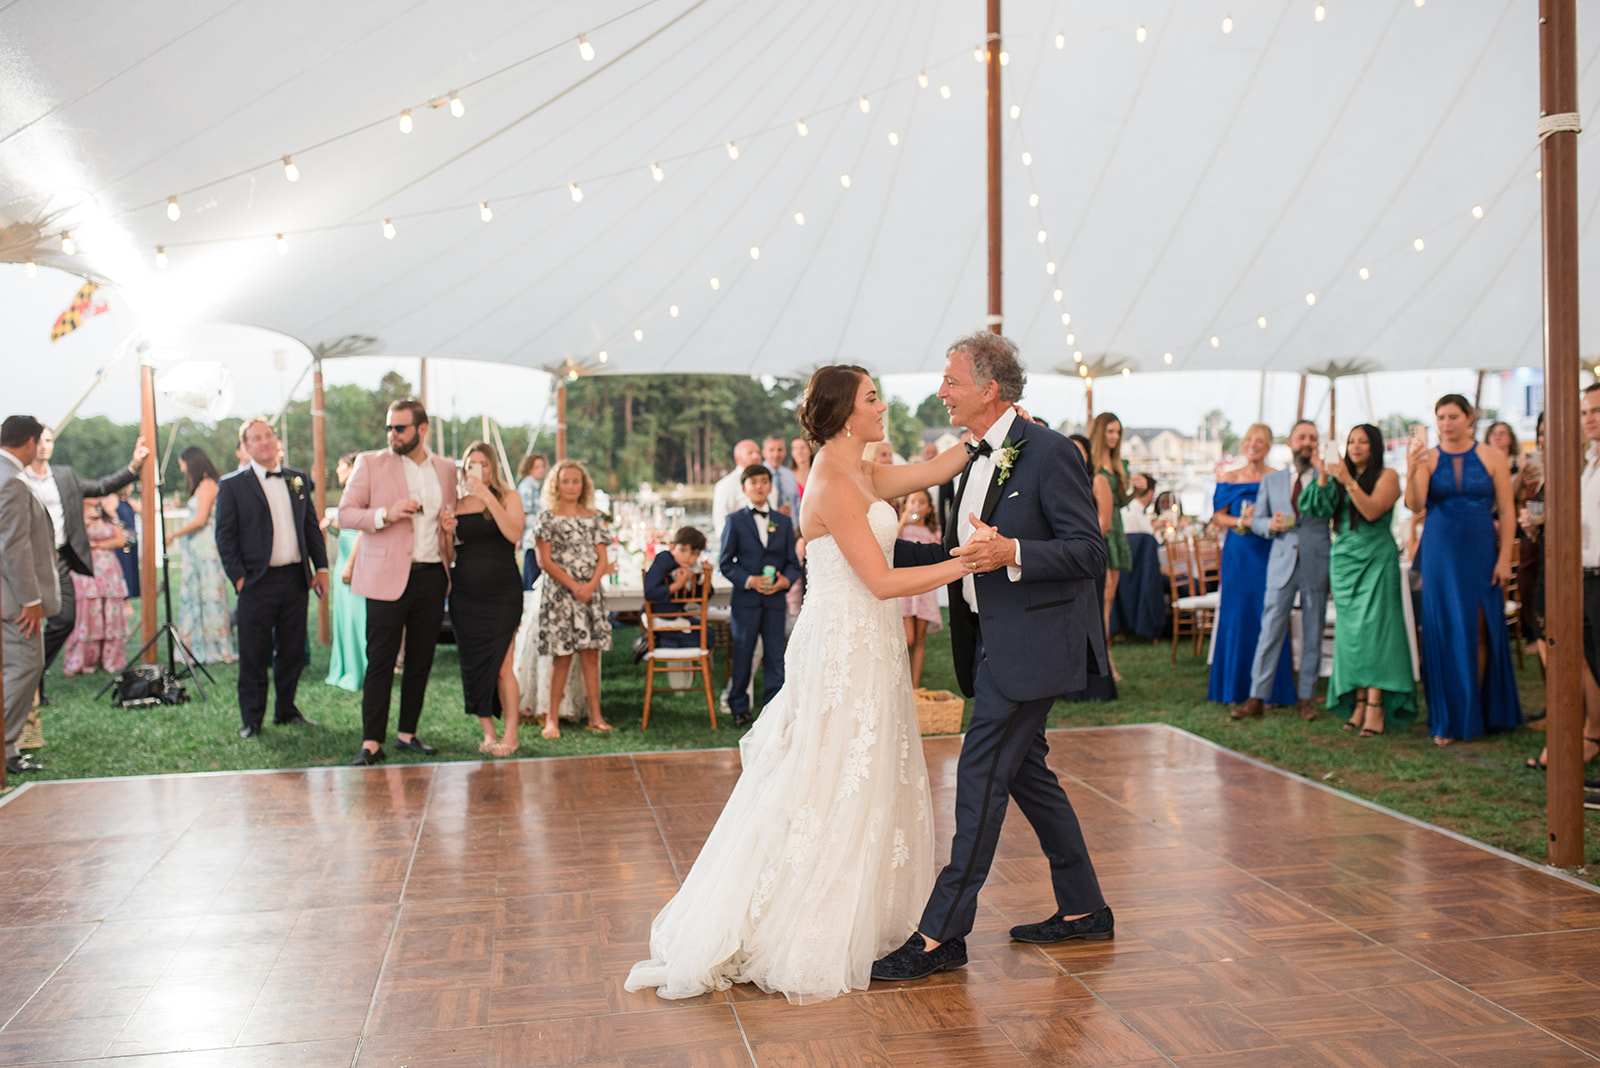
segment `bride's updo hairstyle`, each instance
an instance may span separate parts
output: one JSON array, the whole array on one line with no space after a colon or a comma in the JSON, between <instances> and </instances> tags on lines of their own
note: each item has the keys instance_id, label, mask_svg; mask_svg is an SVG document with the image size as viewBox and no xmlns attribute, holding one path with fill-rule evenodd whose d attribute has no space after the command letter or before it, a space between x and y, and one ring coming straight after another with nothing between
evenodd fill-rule
<instances>
[{"instance_id":1,"label":"bride's updo hairstyle","mask_svg":"<svg viewBox=\"0 0 1600 1068\"><path fill-rule=\"evenodd\" d=\"M812 375L797 414L801 428L814 447L820 447L844 430L855 408L861 380L869 375L866 369L855 365L829 365L819 369Z\"/></svg>"}]
</instances>

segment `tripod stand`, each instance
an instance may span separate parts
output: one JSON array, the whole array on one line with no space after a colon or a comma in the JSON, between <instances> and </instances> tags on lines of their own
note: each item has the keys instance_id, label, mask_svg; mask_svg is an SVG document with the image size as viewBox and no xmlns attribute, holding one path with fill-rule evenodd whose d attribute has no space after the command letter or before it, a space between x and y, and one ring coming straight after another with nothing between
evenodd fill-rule
<instances>
[{"instance_id":1,"label":"tripod stand","mask_svg":"<svg viewBox=\"0 0 1600 1068\"><path fill-rule=\"evenodd\" d=\"M142 660L144 654L163 637L168 638L168 673L175 679L192 679L202 701L208 699L205 689L198 679L201 674L215 686L216 680L182 640L172 620L170 568L170 555L164 546L165 518L164 497L161 467L158 463L156 471L156 483L153 488L158 508L157 538L163 543L149 548L162 553L162 575L161 588L166 620L157 628L156 632L135 654L133 661ZM141 350L142 374L149 377L149 393L151 398L152 422L159 426L154 417L154 367L147 350ZM115 676L96 695L97 699L105 694L117 680ZM183 667L181 673L178 667L178 654L181 649L183 656Z\"/></svg>"}]
</instances>

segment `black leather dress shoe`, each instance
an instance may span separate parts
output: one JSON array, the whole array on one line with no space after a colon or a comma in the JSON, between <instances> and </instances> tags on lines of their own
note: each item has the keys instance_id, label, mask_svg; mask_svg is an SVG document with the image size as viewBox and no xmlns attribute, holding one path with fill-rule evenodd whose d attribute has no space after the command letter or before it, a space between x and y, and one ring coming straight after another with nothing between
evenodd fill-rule
<instances>
[{"instance_id":1,"label":"black leather dress shoe","mask_svg":"<svg viewBox=\"0 0 1600 1068\"><path fill-rule=\"evenodd\" d=\"M931 951L925 951L926 942L920 933L913 933L901 947L873 964L870 975L873 980L890 981L907 981L920 979L940 971L964 967L968 962L964 938L952 938Z\"/></svg>"},{"instance_id":2,"label":"black leather dress shoe","mask_svg":"<svg viewBox=\"0 0 1600 1068\"><path fill-rule=\"evenodd\" d=\"M752 717L746 714L733 714L731 718L733 725L737 728L745 728L750 726L752 722Z\"/></svg>"},{"instance_id":3,"label":"black leather dress shoe","mask_svg":"<svg viewBox=\"0 0 1600 1068\"><path fill-rule=\"evenodd\" d=\"M322 724L305 716L296 710L290 717L282 719L275 719L275 725L286 726L295 726L320 727Z\"/></svg>"},{"instance_id":4,"label":"black leather dress shoe","mask_svg":"<svg viewBox=\"0 0 1600 1068\"><path fill-rule=\"evenodd\" d=\"M1091 941L1111 940L1114 936L1114 917L1110 907L1106 906L1097 911L1073 920L1065 920L1058 917L1049 919L1040 923L1020 925L1011 929L1010 937L1016 941L1038 944L1047 944L1076 939Z\"/></svg>"},{"instance_id":5,"label":"black leather dress shoe","mask_svg":"<svg viewBox=\"0 0 1600 1068\"><path fill-rule=\"evenodd\" d=\"M360 767L365 766L373 766L382 762L386 759L386 755L381 747L374 751L362 747L348 765Z\"/></svg>"},{"instance_id":6,"label":"black leather dress shoe","mask_svg":"<svg viewBox=\"0 0 1600 1068\"><path fill-rule=\"evenodd\" d=\"M18 774L42 770L43 765L24 754L15 757L7 758L5 763L7 774Z\"/></svg>"},{"instance_id":7,"label":"black leather dress shoe","mask_svg":"<svg viewBox=\"0 0 1600 1068\"><path fill-rule=\"evenodd\" d=\"M413 736L409 741L397 738L395 744L397 748L428 755L437 755L439 751L436 747L430 745Z\"/></svg>"},{"instance_id":8,"label":"black leather dress shoe","mask_svg":"<svg viewBox=\"0 0 1600 1068\"><path fill-rule=\"evenodd\" d=\"M262 733L262 729L260 725L256 724L242 726L238 732L240 737L245 739L257 737Z\"/></svg>"}]
</instances>

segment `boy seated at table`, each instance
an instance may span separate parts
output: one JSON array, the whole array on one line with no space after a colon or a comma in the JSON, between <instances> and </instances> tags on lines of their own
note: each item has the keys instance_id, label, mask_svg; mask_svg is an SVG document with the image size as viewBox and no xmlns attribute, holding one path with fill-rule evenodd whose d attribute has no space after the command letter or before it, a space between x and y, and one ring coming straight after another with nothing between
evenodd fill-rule
<instances>
[{"instance_id":1,"label":"boy seated at table","mask_svg":"<svg viewBox=\"0 0 1600 1068\"><path fill-rule=\"evenodd\" d=\"M700 559L706 545L705 535L695 527L685 525L674 534L671 545L657 554L644 578L644 597L654 611L677 612L688 610L689 603L678 598L698 598L701 578ZM698 646L705 636L694 630L688 617L670 617L660 621L657 632L657 647L687 648ZM648 650L648 637L642 634L634 645L634 662L639 662Z\"/></svg>"},{"instance_id":2,"label":"boy seated at table","mask_svg":"<svg viewBox=\"0 0 1600 1068\"><path fill-rule=\"evenodd\" d=\"M763 645L764 690L762 707L774 697L784 683L783 656L787 607L785 592L802 574L797 554L793 520L767 506L772 484L768 468L754 463L743 470L741 487L751 506L731 513L724 526L720 550L720 571L732 582L731 608L732 675L729 691L729 707L735 727L751 723L749 686L757 640Z\"/></svg>"}]
</instances>

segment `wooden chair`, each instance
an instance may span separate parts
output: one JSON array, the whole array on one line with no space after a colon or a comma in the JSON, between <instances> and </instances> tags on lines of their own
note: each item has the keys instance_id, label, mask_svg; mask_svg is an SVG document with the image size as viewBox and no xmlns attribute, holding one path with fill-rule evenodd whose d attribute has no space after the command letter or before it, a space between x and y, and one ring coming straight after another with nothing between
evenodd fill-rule
<instances>
[{"instance_id":1,"label":"wooden chair","mask_svg":"<svg viewBox=\"0 0 1600 1068\"><path fill-rule=\"evenodd\" d=\"M1170 662L1175 664L1178 644L1182 637L1190 638L1193 655L1198 656L1203 636L1209 632L1219 598L1214 589L1208 589L1203 573L1196 568L1192 539L1181 542L1175 540L1168 543L1169 613L1171 617L1173 635Z\"/></svg>"},{"instance_id":2,"label":"wooden chair","mask_svg":"<svg viewBox=\"0 0 1600 1068\"><path fill-rule=\"evenodd\" d=\"M1517 659L1518 671L1524 668L1524 647L1521 623L1521 607L1519 591L1521 543L1517 540L1512 540L1511 577L1504 591L1504 613Z\"/></svg>"},{"instance_id":3,"label":"wooden chair","mask_svg":"<svg viewBox=\"0 0 1600 1068\"><path fill-rule=\"evenodd\" d=\"M649 644L644 658L647 674L641 729L646 730L655 688L654 679L658 674L699 672L712 728L716 729L716 710L712 692L713 661L707 617L712 571L710 563L701 563L701 580L697 585L697 596L681 598L685 608L680 611L660 611L646 603L641 613L641 626ZM689 634L695 643L688 647L659 646L658 636L666 633ZM694 687L679 689L668 685L668 692L690 692Z\"/></svg>"}]
</instances>

